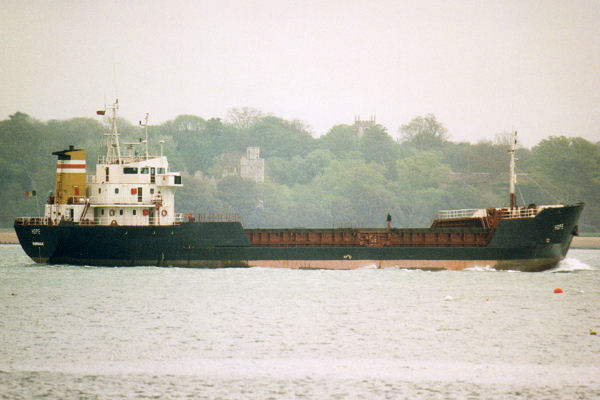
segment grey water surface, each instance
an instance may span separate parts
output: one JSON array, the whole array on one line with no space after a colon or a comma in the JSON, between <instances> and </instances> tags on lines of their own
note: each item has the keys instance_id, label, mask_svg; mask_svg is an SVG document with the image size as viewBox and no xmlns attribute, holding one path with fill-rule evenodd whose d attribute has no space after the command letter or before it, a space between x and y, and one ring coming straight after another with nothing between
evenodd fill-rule
<instances>
[{"instance_id":1,"label":"grey water surface","mask_svg":"<svg viewBox=\"0 0 600 400\"><path fill-rule=\"evenodd\" d=\"M483 267L464 271L433 272L367 268L349 271L299 270L256 268L244 269L112 268L36 265L15 245L0 245L0 398L99 399L129 398L252 399L347 399L408 398L443 399L570 398L592 399L600 397L600 335L590 334L600 330L600 250L572 250L556 270L539 273L500 272ZM558 286L564 293L553 293Z\"/></svg>"}]
</instances>

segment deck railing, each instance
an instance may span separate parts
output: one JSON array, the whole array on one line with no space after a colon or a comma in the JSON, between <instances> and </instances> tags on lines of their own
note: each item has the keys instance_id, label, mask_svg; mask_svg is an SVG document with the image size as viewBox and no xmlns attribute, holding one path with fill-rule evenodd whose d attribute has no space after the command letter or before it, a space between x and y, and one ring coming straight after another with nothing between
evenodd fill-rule
<instances>
[{"instance_id":1,"label":"deck railing","mask_svg":"<svg viewBox=\"0 0 600 400\"><path fill-rule=\"evenodd\" d=\"M502 219L525 218L531 218L536 216L538 212L538 208L514 208L512 209L503 209L500 214Z\"/></svg>"},{"instance_id":2,"label":"deck railing","mask_svg":"<svg viewBox=\"0 0 600 400\"><path fill-rule=\"evenodd\" d=\"M486 210L476 209L461 209L457 210L439 210L436 214L434 219L449 219L468 218L479 217L478 212L482 211L484 212ZM485 213L481 216L481 217L485 216Z\"/></svg>"},{"instance_id":3,"label":"deck railing","mask_svg":"<svg viewBox=\"0 0 600 400\"><path fill-rule=\"evenodd\" d=\"M436 213L435 220L439 220L469 218L485 218L487 215L487 209L461 209L457 210L441 210ZM507 208L496 208L497 214L502 219L527 218L535 217L541 209L540 207L532 207L530 208L518 207L513 209Z\"/></svg>"},{"instance_id":4,"label":"deck railing","mask_svg":"<svg viewBox=\"0 0 600 400\"><path fill-rule=\"evenodd\" d=\"M197 221L200 222L241 222L240 214L236 213L201 213L197 215Z\"/></svg>"},{"instance_id":5,"label":"deck railing","mask_svg":"<svg viewBox=\"0 0 600 400\"><path fill-rule=\"evenodd\" d=\"M161 221L163 226L165 219L163 216L159 221L159 216L149 217L147 223L144 217L130 217L125 220L118 220L114 217L106 216L93 217L73 221L81 225L110 225L113 220L120 225L140 225L144 226L157 224ZM198 214L197 217L190 214L179 213L175 213L173 218L171 224L180 224L186 221L211 222L241 222L241 216L237 213L218 213ZM18 217L15 222L19 225L51 225L60 223L62 221L56 220L54 221L46 217ZM70 219L64 219L64 221L70 221Z\"/></svg>"},{"instance_id":6,"label":"deck railing","mask_svg":"<svg viewBox=\"0 0 600 400\"><path fill-rule=\"evenodd\" d=\"M18 217L16 220L17 224L22 225L46 225L50 224L50 219L45 217Z\"/></svg>"}]
</instances>

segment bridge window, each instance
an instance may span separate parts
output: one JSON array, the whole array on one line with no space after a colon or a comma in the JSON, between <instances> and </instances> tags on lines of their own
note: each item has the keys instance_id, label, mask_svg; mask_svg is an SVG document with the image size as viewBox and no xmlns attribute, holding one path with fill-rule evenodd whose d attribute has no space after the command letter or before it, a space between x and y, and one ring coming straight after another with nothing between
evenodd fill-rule
<instances>
[{"instance_id":1,"label":"bridge window","mask_svg":"<svg viewBox=\"0 0 600 400\"><path fill-rule=\"evenodd\" d=\"M174 184L181 184L181 176L174 176Z\"/></svg>"},{"instance_id":2,"label":"bridge window","mask_svg":"<svg viewBox=\"0 0 600 400\"><path fill-rule=\"evenodd\" d=\"M119 192L119 188L115 188L115 194L118 194Z\"/></svg>"},{"instance_id":3,"label":"bridge window","mask_svg":"<svg viewBox=\"0 0 600 400\"><path fill-rule=\"evenodd\" d=\"M165 168L157 168L157 173L160 174L164 174L165 172Z\"/></svg>"},{"instance_id":4,"label":"bridge window","mask_svg":"<svg viewBox=\"0 0 600 400\"><path fill-rule=\"evenodd\" d=\"M137 174L138 172L138 168L136 167L124 167L123 171L125 175L126 174Z\"/></svg>"},{"instance_id":5,"label":"bridge window","mask_svg":"<svg viewBox=\"0 0 600 400\"><path fill-rule=\"evenodd\" d=\"M149 169L148 167L145 167L141 168L141 173L143 174L147 174L149 173Z\"/></svg>"}]
</instances>

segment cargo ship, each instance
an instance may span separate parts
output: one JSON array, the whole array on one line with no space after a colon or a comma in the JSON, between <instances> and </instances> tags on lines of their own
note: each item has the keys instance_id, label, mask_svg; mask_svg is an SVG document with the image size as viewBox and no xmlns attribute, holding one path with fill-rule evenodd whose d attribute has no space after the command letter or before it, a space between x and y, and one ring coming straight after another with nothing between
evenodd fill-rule
<instances>
[{"instance_id":1,"label":"cargo ship","mask_svg":"<svg viewBox=\"0 0 600 400\"><path fill-rule=\"evenodd\" d=\"M181 174L170 170L166 155L154 156L149 155L147 134L148 120L146 115L146 139L135 143L126 143L122 152L117 123L118 101L98 113L102 115L109 111L110 130L107 134L107 153L99 157L94 175L86 175L86 150L73 147L52 153L57 157L55 192L49 196L43 217L20 217L15 220L14 227L20 243L27 255L37 263L101 266L161 266L210 268L255 266L312 269L353 269L367 266L451 270L479 267L535 272L553 268L565 257L573 237L578 232L577 223L584 204L517 206L514 195L516 131L510 153L510 189L509 206L480 209L442 210L436 214L429 228L373 228L289 229L244 229L238 214L206 215L175 213L175 191L182 186Z\"/></svg>"}]
</instances>

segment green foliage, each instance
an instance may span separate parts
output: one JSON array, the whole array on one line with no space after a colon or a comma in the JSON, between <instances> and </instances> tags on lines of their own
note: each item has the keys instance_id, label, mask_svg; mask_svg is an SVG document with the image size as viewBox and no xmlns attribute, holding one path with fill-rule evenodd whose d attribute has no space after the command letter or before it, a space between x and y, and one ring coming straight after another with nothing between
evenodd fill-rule
<instances>
[{"instance_id":1,"label":"green foliage","mask_svg":"<svg viewBox=\"0 0 600 400\"><path fill-rule=\"evenodd\" d=\"M27 215L40 215L40 199L36 196L25 199L25 192L36 190L41 196L43 205L45 198L44 194L54 185L54 172L56 168L52 159L45 160L39 165L37 155L43 152L42 146L46 139L46 133L43 124L23 113L17 112L6 120L0 122L0 172L0 205L0 224L6 226L11 225L15 217Z\"/></svg>"},{"instance_id":2,"label":"green foliage","mask_svg":"<svg viewBox=\"0 0 600 400\"><path fill-rule=\"evenodd\" d=\"M256 123L246 132L247 138L245 142L251 146L260 146L263 158L278 157L286 158L292 155L304 156L310 152L314 147L314 140L310 134L297 124L291 123L277 117L267 116Z\"/></svg>"},{"instance_id":3,"label":"green foliage","mask_svg":"<svg viewBox=\"0 0 600 400\"><path fill-rule=\"evenodd\" d=\"M391 213L394 227L428 226L437 209L476 208L507 205L508 201L508 151L510 142L505 134L498 134L494 142L486 141L475 144L448 142L446 128L431 115L416 118L401 127L402 141L397 143L380 124L367 128L359 139L355 125L336 125L327 134L315 140L306 124L266 115L255 109L232 109L225 123L218 119L205 119L192 115L183 115L159 125L149 127L150 153L155 156L162 150L158 140L163 140L163 153L168 156L171 169L184 171L183 186L175 195L178 212L201 213L239 212L246 227L320 227L347 226L384 227L387 213ZM87 149L88 174L92 172L98 156L106 153L103 135L107 128L95 119L81 118L40 122L22 113L16 113L0 123L0 176L1 226L10 226L16 216L40 214L48 192L54 190L56 158L50 153L72 146ZM522 148L517 150L519 176L517 198L522 203L551 203L581 200L587 202L579 231L600 232L600 147L580 138L549 137L530 150ZM266 169L265 183L257 183L239 178L239 161L248 146L259 146ZM120 119L119 127L122 142L137 142L145 136L142 128ZM24 198L25 191L38 191L36 198Z\"/></svg>"},{"instance_id":4,"label":"green foliage","mask_svg":"<svg viewBox=\"0 0 600 400\"><path fill-rule=\"evenodd\" d=\"M309 184L316 176L324 171L335 157L329 150L325 150L317 149L308 154L306 157L294 156L290 159L275 157L270 158L266 170L267 174L273 181L281 184L290 186L296 184Z\"/></svg>"},{"instance_id":5,"label":"green foliage","mask_svg":"<svg viewBox=\"0 0 600 400\"><path fill-rule=\"evenodd\" d=\"M322 149L326 149L333 153L338 158L345 158L350 152L359 150L357 134L355 126L345 125L336 125L325 135L318 139L318 147Z\"/></svg>"},{"instance_id":6,"label":"green foliage","mask_svg":"<svg viewBox=\"0 0 600 400\"><path fill-rule=\"evenodd\" d=\"M600 199L600 147L582 138L569 138L562 136L544 139L532 149L528 164L531 171L531 181L542 190L537 194L535 201L540 202L550 199L556 201L563 199L570 201L586 201L587 206L581 219L580 231L600 231L600 210L598 206Z\"/></svg>"},{"instance_id":7,"label":"green foliage","mask_svg":"<svg viewBox=\"0 0 600 400\"><path fill-rule=\"evenodd\" d=\"M414 146L420 149L427 149L438 148L447 142L447 129L439 122L438 122L433 114L430 114L424 117L420 116L415 118L409 123L401 126L400 131L402 141L406 143Z\"/></svg>"},{"instance_id":8,"label":"green foliage","mask_svg":"<svg viewBox=\"0 0 600 400\"><path fill-rule=\"evenodd\" d=\"M397 164L398 178L398 184L402 190L437 188L448 182L450 176L451 170L449 166L440 162L441 157L437 154L432 152L421 152L415 155L398 160Z\"/></svg>"}]
</instances>

